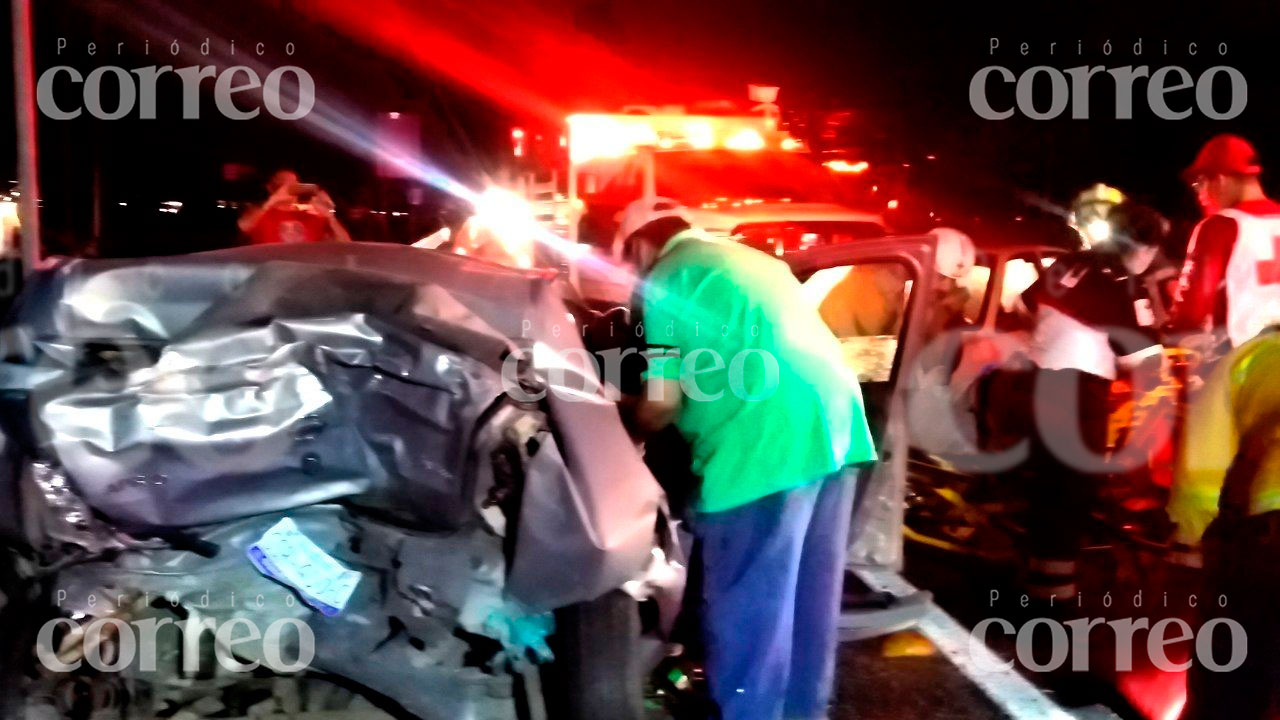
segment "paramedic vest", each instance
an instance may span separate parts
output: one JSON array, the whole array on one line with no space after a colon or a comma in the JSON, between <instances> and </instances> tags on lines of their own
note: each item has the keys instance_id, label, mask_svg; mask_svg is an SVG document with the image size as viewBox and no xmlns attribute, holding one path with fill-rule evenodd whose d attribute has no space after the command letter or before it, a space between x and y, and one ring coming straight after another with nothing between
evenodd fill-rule
<instances>
[{"instance_id":1,"label":"paramedic vest","mask_svg":"<svg viewBox=\"0 0 1280 720\"><path fill-rule=\"evenodd\" d=\"M1226 280L1227 304L1227 329L1233 347L1239 347L1269 326L1280 322L1280 254L1276 251L1280 243L1280 215L1257 216L1235 209L1227 209L1219 213L1236 221L1238 228L1237 238L1227 267Z\"/></svg>"}]
</instances>

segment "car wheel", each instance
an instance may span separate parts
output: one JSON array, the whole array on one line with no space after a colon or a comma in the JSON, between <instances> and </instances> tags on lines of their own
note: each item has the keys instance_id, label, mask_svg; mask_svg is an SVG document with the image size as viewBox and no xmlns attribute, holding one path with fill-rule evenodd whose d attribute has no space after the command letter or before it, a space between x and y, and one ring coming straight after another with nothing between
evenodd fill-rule
<instances>
[{"instance_id":1,"label":"car wheel","mask_svg":"<svg viewBox=\"0 0 1280 720\"><path fill-rule=\"evenodd\" d=\"M543 688L548 718L571 720L644 720L644 673L640 643L641 626L638 605L632 597L619 590L596 599L559 609L555 612L556 630L550 641L556 660L543 669Z\"/></svg>"},{"instance_id":2,"label":"car wheel","mask_svg":"<svg viewBox=\"0 0 1280 720\"><path fill-rule=\"evenodd\" d=\"M12 557L6 553L0 553L0 591L4 597L0 612L0 718L19 717L24 711L25 700L19 691L23 684L25 671L32 658L38 629L48 613L42 610L40 604L31 598L27 588L18 577L12 563Z\"/></svg>"}]
</instances>

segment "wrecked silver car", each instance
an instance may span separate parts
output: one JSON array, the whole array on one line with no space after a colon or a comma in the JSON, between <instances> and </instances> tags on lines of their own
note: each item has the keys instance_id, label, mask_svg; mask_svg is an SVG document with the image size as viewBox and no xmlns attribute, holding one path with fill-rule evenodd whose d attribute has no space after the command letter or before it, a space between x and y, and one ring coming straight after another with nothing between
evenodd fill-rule
<instances>
[{"instance_id":1,"label":"wrecked silver car","mask_svg":"<svg viewBox=\"0 0 1280 720\"><path fill-rule=\"evenodd\" d=\"M668 627L684 587L684 565L662 494L600 386L570 315L554 273L521 271L411 247L346 245L276 245L147 260L71 260L33 276L4 329L0 385L5 433L0 492L0 527L10 551L2 564L4 717L243 717L310 711L334 718L406 714L423 718L626 718L640 715L640 638Z\"/></svg>"}]
</instances>

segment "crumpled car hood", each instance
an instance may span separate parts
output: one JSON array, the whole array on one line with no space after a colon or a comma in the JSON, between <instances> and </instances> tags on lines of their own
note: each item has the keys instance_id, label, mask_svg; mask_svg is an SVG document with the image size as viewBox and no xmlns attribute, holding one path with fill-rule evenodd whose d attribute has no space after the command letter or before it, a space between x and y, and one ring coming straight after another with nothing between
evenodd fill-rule
<instances>
[{"instance_id":1,"label":"crumpled car hood","mask_svg":"<svg viewBox=\"0 0 1280 720\"><path fill-rule=\"evenodd\" d=\"M437 528L466 523L473 509L465 486L469 432L503 394L498 370L506 353L538 343L560 354L583 375L594 376L551 273L513 270L442 253L391 245L318 244L251 247L185 256L131 260L70 260L34 275L16 305L4 338L6 363L0 364L0 390L26 395L25 412L6 419L10 433L31 439L29 451L61 464L90 507L126 527L146 529L195 525L379 493L395 502L420 504L425 520ZM555 439L534 456L527 473L507 591L532 609L548 609L599 596L641 576L650 563L663 495L623 428L615 406L600 396L565 397L551 392L545 403Z\"/></svg>"}]
</instances>

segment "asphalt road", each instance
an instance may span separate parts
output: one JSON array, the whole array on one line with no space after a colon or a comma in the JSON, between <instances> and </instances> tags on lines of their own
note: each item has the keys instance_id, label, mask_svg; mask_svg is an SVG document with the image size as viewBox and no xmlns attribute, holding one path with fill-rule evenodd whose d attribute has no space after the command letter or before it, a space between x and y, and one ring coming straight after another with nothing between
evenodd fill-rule
<instances>
[{"instance_id":1,"label":"asphalt road","mask_svg":"<svg viewBox=\"0 0 1280 720\"><path fill-rule=\"evenodd\" d=\"M905 578L916 586L933 592L936 603L968 629L984 618L1003 617L1018 627L1036 617L1051 617L1061 621L1076 617L1110 618L1132 616L1159 617L1185 613L1153 607L1164 594L1175 600L1195 585L1193 578L1146 559L1130 557L1112 550L1098 552L1084 566L1089 569L1081 584L1084 600L1080 607L1054 610L1021 606L1016 570L908 543ZM1002 720L1009 717L943 655L886 656L886 638L843 643L839 649L835 699L830 720ZM1020 667L1021 674L1055 703L1076 717L1133 720L1164 720L1176 716L1183 695L1182 676L1155 670L1139 655L1131 672L1116 672L1115 647L1102 632L1089 653L1089 670L1081 673L1068 666L1054 672L1032 672ZM1014 658L1014 641L996 634L989 636L991 649L1004 658ZM1140 589L1148 603L1141 611L1124 605ZM1107 591L1117 598L1108 609L1101 604ZM667 716L654 709L653 720L667 720ZM1145 647L1145 638L1135 635L1135 646ZM1171 649L1169 656L1177 662L1177 650Z\"/></svg>"},{"instance_id":2,"label":"asphalt road","mask_svg":"<svg viewBox=\"0 0 1280 720\"><path fill-rule=\"evenodd\" d=\"M924 657L882 657L883 639L873 639L843 644L839 653L836 697L831 718L838 720L1001 720L1006 717L987 697L945 658L939 655Z\"/></svg>"},{"instance_id":3,"label":"asphalt road","mask_svg":"<svg viewBox=\"0 0 1280 720\"><path fill-rule=\"evenodd\" d=\"M1157 557L1123 548L1100 548L1083 556L1078 603L1068 607L1023 606L1016 569L908 543L905 577L916 586L933 592L936 603L969 629L985 618L1005 618L1019 629L1037 617L1063 622L1076 618L1110 620L1146 617L1152 625L1164 617L1180 617L1192 623L1196 614L1186 605L1186 597L1198 589L1198 575L1193 571L1169 565ZM1089 634L1086 670L1075 670L1068 661L1054 671L1032 671L1019 664L1021 674L1067 711L1082 717L1117 716L1126 720L1165 720L1176 717L1185 694L1183 674L1158 671L1144 651L1133 652L1131 670L1117 671L1115 634L1101 625ZM1001 658L1016 659L1014 638L997 631L987 635L988 644ZM1048 663L1048 632L1033 642L1037 662ZM1190 650L1190 643L1169 645L1169 659L1178 663ZM1146 649L1145 630L1133 635L1133 648ZM919 719L955 717L929 712L907 715ZM848 671L842 663L842 682Z\"/></svg>"}]
</instances>

